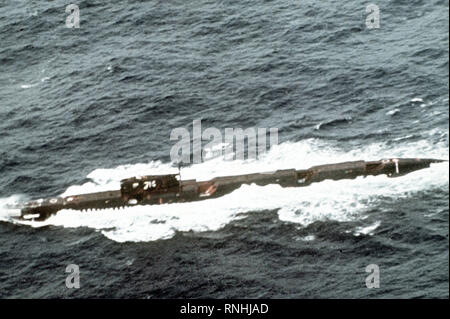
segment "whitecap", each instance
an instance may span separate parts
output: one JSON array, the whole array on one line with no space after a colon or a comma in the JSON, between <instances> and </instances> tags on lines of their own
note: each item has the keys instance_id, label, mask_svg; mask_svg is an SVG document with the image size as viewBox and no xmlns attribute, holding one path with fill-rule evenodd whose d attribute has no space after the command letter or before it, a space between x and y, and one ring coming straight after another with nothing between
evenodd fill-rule
<instances>
[{"instance_id":1,"label":"whitecap","mask_svg":"<svg viewBox=\"0 0 450 319\"><path fill-rule=\"evenodd\" d=\"M375 230L381 225L381 221L378 221L370 225L362 227L357 227L354 232L354 235L357 236L364 235L368 235L372 236L373 235Z\"/></svg>"},{"instance_id":2,"label":"whitecap","mask_svg":"<svg viewBox=\"0 0 450 319\"><path fill-rule=\"evenodd\" d=\"M391 110L386 113L388 115L392 116L400 112L401 111L397 108L392 110Z\"/></svg>"},{"instance_id":3,"label":"whitecap","mask_svg":"<svg viewBox=\"0 0 450 319\"><path fill-rule=\"evenodd\" d=\"M34 84L25 84L21 85L21 88L26 89L37 86L38 84L36 83Z\"/></svg>"},{"instance_id":4,"label":"whitecap","mask_svg":"<svg viewBox=\"0 0 450 319\"><path fill-rule=\"evenodd\" d=\"M417 171L394 179L378 176L361 177L354 180L326 181L299 188L283 188L278 185L268 185L263 187L255 185L244 185L232 193L222 197L198 202L129 207L118 210L109 209L97 211L83 212L71 210L63 210L43 222L23 222L34 227L53 225L65 227L88 227L97 230L107 237L118 242L137 241L151 241L172 238L176 232L193 232L216 231L232 222L246 217L249 212L254 214L267 210L276 210L280 220L304 227L316 221L363 221L372 207L385 198L407 198L416 192L431 188L448 188L448 163L432 164L429 169ZM227 161L220 157L181 169L182 179L206 180L219 176L271 171L279 169L295 168L299 169L327 163L361 159L368 160L393 157L423 157L448 158L448 146L423 140L396 145L395 149L385 143L374 143L350 151L341 149L335 144L315 139L309 139L297 142L287 142L274 146L258 160ZM98 168L88 175L90 181L82 185L71 185L63 195L86 193L120 188L120 180L129 176L175 173L179 170L171 163L163 163L158 160L147 163L120 166L115 168ZM356 229L355 233L364 233L366 229Z\"/></svg>"}]
</instances>

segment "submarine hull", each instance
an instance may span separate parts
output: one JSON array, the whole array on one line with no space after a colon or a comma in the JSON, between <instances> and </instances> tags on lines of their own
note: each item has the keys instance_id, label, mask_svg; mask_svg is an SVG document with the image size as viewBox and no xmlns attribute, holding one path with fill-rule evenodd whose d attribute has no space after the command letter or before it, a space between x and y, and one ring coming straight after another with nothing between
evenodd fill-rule
<instances>
[{"instance_id":1,"label":"submarine hull","mask_svg":"<svg viewBox=\"0 0 450 319\"><path fill-rule=\"evenodd\" d=\"M414 171L430 167L431 163L440 163L444 160L432 159L405 158L401 159L394 158L375 161L355 161L333 164L319 165L303 170L288 169L262 173L217 177L208 181L180 180L178 174L135 177L129 178L121 181L121 189L109 191L53 198L28 202L22 207L20 219L42 221L63 209L86 210L112 209L138 205L154 205L174 203L190 202L220 197L230 193L245 184L256 184L262 186L273 184L277 184L283 187L303 187L326 180L354 179L360 176L374 176L383 174L389 177L395 177L404 175Z\"/></svg>"}]
</instances>

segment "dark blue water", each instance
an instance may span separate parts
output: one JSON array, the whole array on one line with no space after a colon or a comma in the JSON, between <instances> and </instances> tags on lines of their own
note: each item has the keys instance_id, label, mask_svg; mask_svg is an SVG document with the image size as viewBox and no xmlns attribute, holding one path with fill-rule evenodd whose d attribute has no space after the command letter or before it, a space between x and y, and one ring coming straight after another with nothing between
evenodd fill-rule
<instances>
[{"instance_id":1,"label":"dark blue water","mask_svg":"<svg viewBox=\"0 0 450 319\"><path fill-rule=\"evenodd\" d=\"M228 161L218 158L183 168L185 177L195 178L279 168L305 168L318 163L400 156L448 158L449 1L380 1L380 29L366 28L366 1L215 1L209 0L175 1L76 1L80 9L80 29L65 28L67 1L3 0L0 5L0 193L0 296L4 298L112 297L167 298L449 298L449 211L448 164L443 164L396 179L381 177L339 182L326 182L308 188L284 190L277 187L246 186L225 198L196 204L165 205L96 214L62 211L45 223L16 223L6 205L31 199L112 187L120 178L146 173L160 173L175 169L170 160L170 132L177 127L192 128L192 120L201 119L204 128L278 128L280 144L256 161ZM80 268L81 289L66 289L66 265L77 264ZM367 289L365 267L376 263L380 269L380 289Z\"/></svg>"}]
</instances>

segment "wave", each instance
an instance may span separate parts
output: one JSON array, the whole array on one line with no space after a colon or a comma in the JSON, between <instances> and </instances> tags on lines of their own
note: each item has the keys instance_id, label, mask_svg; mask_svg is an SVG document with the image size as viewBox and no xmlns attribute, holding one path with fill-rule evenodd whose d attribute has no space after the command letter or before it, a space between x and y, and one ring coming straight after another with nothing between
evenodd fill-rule
<instances>
[{"instance_id":1,"label":"wave","mask_svg":"<svg viewBox=\"0 0 450 319\"><path fill-rule=\"evenodd\" d=\"M255 185L244 185L232 193L223 197L199 202L130 207L118 210L109 209L84 212L69 210L62 210L43 222L27 221L13 222L37 227L52 225L67 227L89 227L97 230L112 240L119 242L130 241L134 242L167 239L173 237L176 232L198 232L219 230L234 220L245 218L245 214L268 210L277 210L280 220L305 226L317 221L331 220L336 221L363 221L369 210L381 200L405 198L423 190L448 188L449 170L447 163L435 164L430 168L392 179L385 176L379 176L338 181L326 181L301 188L283 188L278 185L270 185L262 187ZM448 143L435 144L425 140L397 145L393 150L392 143L374 143L361 148L348 151L340 148L337 144L316 139L309 139L297 142L287 142L274 146L258 160L228 161L218 158L181 169L182 179L206 180L218 176L268 171L286 168L308 168L314 165L360 159L369 160L392 157L431 157L448 159ZM87 176L91 181L82 185L71 185L62 195L64 196L119 188L121 179L132 176L171 173L178 172L171 163L155 162L121 166L110 169L98 168ZM7 203L17 202L22 198L17 197L0 200L0 207ZM9 215L1 213L2 220L14 221ZM366 234L363 225L354 235ZM369 225L370 233L375 229Z\"/></svg>"}]
</instances>

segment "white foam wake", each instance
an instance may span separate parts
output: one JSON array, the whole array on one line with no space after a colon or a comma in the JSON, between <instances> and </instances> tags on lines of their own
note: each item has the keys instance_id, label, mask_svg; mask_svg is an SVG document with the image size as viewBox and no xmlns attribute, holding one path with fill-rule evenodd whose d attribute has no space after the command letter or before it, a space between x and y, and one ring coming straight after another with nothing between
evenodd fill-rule
<instances>
[{"instance_id":1,"label":"white foam wake","mask_svg":"<svg viewBox=\"0 0 450 319\"><path fill-rule=\"evenodd\" d=\"M12 195L12 196L5 198L0 198L0 221L11 221L13 217L21 216L20 215L20 204L28 200L27 196L21 195Z\"/></svg>"},{"instance_id":2,"label":"white foam wake","mask_svg":"<svg viewBox=\"0 0 450 319\"><path fill-rule=\"evenodd\" d=\"M197 232L218 230L232 221L244 216L239 213L254 212L271 209L277 209L280 220L300 224L304 226L319 220L349 221L363 219L367 210L383 197L399 198L411 196L414 192L432 188L448 188L449 172L447 163L433 164L430 169L422 170L400 177L392 179L385 176L358 178L354 180L327 181L300 188L283 188L277 185L261 187L254 185L244 185L234 192L221 198L190 203L132 207L119 210L108 210L85 212L62 210L44 222L27 222L33 226L56 225L66 227L89 227L100 231L109 238L118 242L133 241L149 241L170 238L178 231L192 231ZM314 165L352 160L372 160L391 157L428 157L448 159L448 144L432 144L427 141L398 145L393 149L382 143L370 144L363 148L346 152L335 145L314 139L310 139L294 143L285 143L275 146L259 160L247 161L228 161L218 158L200 164L196 164L182 170L182 179L190 179L205 180L216 176L268 171L285 168L308 168ZM150 162L152 163L121 166L113 169L97 169L87 175L92 181L83 185L69 187L63 195L76 194L119 188L119 181L124 178L137 175L172 173L178 171L168 163ZM366 233L364 229L354 234Z\"/></svg>"}]
</instances>

